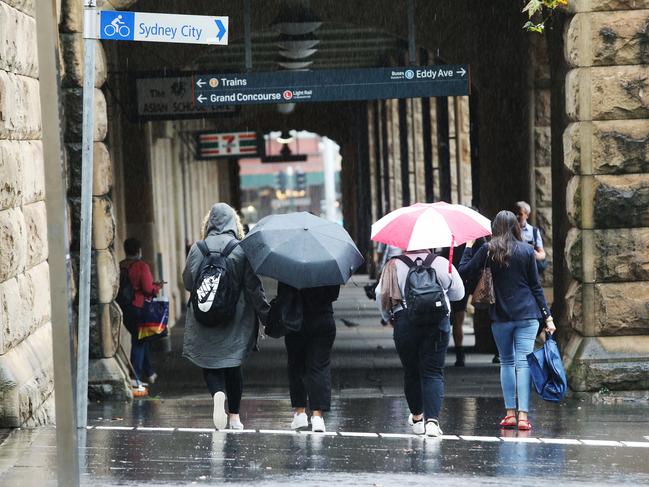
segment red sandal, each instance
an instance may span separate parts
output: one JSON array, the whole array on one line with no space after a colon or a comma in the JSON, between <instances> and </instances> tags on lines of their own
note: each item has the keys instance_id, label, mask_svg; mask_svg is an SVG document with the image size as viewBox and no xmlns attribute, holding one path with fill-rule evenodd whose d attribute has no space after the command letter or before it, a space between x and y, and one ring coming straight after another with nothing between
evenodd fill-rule
<instances>
[{"instance_id":1,"label":"red sandal","mask_svg":"<svg viewBox=\"0 0 649 487\"><path fill-rule=\"evenodd\" d=\"M501 428L510 429L515 429L516 427L516 416L512 415L508 415L501 420L499 424ZM511 419L515 420L512 422L509 420Z\"/></svg>"},{"instance_id":2,"label":"red sandal","mask_svg":"<svg viewBox=\"0 0 649 487\"><path fill-rule=\"evenodd\" d=\"M521 431L528 431L532 429L532 425L530 421L524 419L520 419L518 422L518 430Z\"/></svg>"}]
</instances>

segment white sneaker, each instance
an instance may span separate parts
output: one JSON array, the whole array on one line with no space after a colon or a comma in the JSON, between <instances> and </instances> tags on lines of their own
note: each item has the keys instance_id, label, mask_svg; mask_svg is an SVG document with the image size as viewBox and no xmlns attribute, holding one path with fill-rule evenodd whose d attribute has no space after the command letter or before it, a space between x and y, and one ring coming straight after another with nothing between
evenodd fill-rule
<instances>
[{"instance_id":1,"label":"white sneaker","mask_svg":"<svg viewBox=\"0 0 649 487\"><path fill-rule=\"evenodd\" d=\"M414 414L410 413L407 420L408 424L408 425L413 426L414 424L413 415Z\"/></svg>"},{"instance_id":2,"label":"white sneaker","mask_svg":"<svg viewBox=\"0 0 649 487\"><path fill-rule=\"evenodd\" d=\"M235 417L237 418L230 418L229 421L229 428L233 430L243 430L244 426L241 422L239 417Z\"/></svg>"},{"instance_id":3,"label":"white sneaker","mask_svg":"<svg viewBox=\"0 0 649 487\"><path fill-rule=\"evenodd\" d=\"M417 435L423 435L426 431L426 426L424 421L423 418L420 421L416 422L413 421L412 428L413 433Z\"/></svg>"},{"instance_id":4,"label":"white sneaker","mask_svg":"<svg viewBox=\"0 0 649 487\"><path fill-rule=\"evenodd\" d=\"M326 432L325 424L323 418L320 416L312 416L311 418L312 430L314 432L322 432L322 433Z\"/></svg>"},{"instance_id":5,"label":"white sneaker","mask_svg":"<svg viewBox=\"0 0 649 487\"><path fill-rule=\"evenodd\" d=\"M216 429L221 430L226 428L227 422L227 415L224 408L225 400L225 394L221 391L219 391L214 394L213 400L214 402L213 417L213 421Z\"/></svg>"},{"instance_id":6,"label":"white sneaker","mask_svg":"<svg viewBox=\"0 0 649 487\"><path fill-rule=\"evenodd\" d=\"M439 426L438 421L434 420L428 420L426 423L425 428L425 432L426 436L433 437L439 437L443 435L443 433L440 427Z\"/></svg>"},{"instance_id":7,"label":"white sneaker","mask_svg":"<svg viewBox=\"0 0 649 487\"><path fill-rule=\"evenodd\" d=\"M291 424L291 429L296 430L302 428L308 427L308 418L306 414L307 413L295 413Z\"/></svg>"},{"instance_id":8,"label":"white sneaker","mask_svg":"<svg viewBox=\"0 0 649 487\"><path fill-rule=\"evenodd\" d=\"M152 375L147 378L149 384L154 384L156 381L158 377L157 373L154 372Z\"/></svg>"}]
</instances>

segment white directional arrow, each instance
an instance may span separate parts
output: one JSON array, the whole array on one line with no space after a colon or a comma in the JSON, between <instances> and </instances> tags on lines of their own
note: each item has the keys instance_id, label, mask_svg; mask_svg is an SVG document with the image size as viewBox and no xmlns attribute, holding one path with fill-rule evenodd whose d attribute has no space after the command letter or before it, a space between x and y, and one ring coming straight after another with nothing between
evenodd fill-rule
<instances>
[{"instance_id":1,"label":"white directional arrow","mask_svg":"<svg viewBox=\"0 0 649 487\"><path fill-rule=\"evenodd\" d=\"M201 79L199 79L196 83L196 85L200 88L202 88L203 85L207 84L206 82Z\"/></svg>"},{"instance_id":2,"label":"white directional arrow","mask_svg":"<svg viewBox=\"0 0 649 487\"><path fill-rule=\"evenodd\" d=\"M456 73L462 75L460 76L464 76L466 74L466 70L464 68L460 68L460 70L458 71L456 71Z\"/></svg>"},{"instance_id":3,"label":"white directional arrow","mask_svg":"<svg viewBox=\"0 0 649 487\"><path fill-rule=\"evenodd\" d=\"M206 97L201 94L201 95L198 96L197 99L200 103L202 103L208 98Z\"/></svg>"}]
</instances>

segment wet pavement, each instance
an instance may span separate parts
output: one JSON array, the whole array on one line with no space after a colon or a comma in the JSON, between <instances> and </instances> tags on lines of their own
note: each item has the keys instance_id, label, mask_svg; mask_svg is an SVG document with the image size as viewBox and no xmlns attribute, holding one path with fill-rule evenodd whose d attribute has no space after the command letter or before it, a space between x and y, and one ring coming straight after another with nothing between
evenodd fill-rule
<instances>
[{"instance_id":1,"label":"wet pavement","mask_svg":"<svg viewBox=\"0 0 649 487\"><path fill-rule=\"evenodd\" d=\"M93 402L88 409L89 429L80 431L83 485L221 485L224 481L243 485L278 486L283 485L321 486L333 484L354 486L421 485L572 485L649 484L649 395L623 401L604 395L573 397L558 405L533 398L530 416L535 428L530 432L503 431L496 425L503 415L497 369L488 355L468 355L467 368L452 367L453 355L447 357L446 398L440 419L445 435L441 440L414 436L405 421L409 412L401 391L401 371L389 330L379 326L376 312L357 286L350 285L336 305L338 333L333 356L334 395L331 412L326 416L327 434L288 431L291 415L287 391L283 343L279 340L264 341L261 352L252 356L245 367L245 387L241 413L245 432L217 432L212 425L212 401L205 391L199 371L181 358L182 325L172 333L172 352L154 357L160 380L152 388L153 397L127 402ZM0 431L0 486L55 486L56 468L55 430L49 427L31 430ZM466 327L468 345L473 344L470 327Z\"/></svg>"}]
</instances>

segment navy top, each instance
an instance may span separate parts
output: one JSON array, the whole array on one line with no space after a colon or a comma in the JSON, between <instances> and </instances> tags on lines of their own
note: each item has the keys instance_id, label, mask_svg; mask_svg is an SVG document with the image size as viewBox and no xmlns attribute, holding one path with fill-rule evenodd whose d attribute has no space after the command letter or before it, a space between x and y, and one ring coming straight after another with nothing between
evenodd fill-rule
<instances>
[{"instance_id":1,"label":"navy top","mask_svg":"<svg viewBox=\"0 0 649 487\"><path fill-rule=\"evenodd\" d=\"M513 252L509 259L508 266L502 267L490 258L488 265L491 269L493 279L496 302L490 306L490 318L495 322L516 321L530 319L544 319L551 315L541 287L533 247L523 242L516 242ZM489 245L482 245L469 262L465 262L460 265L459 272L464 279L477 278L484 267Z\"/></svg>"}]
</instances>

